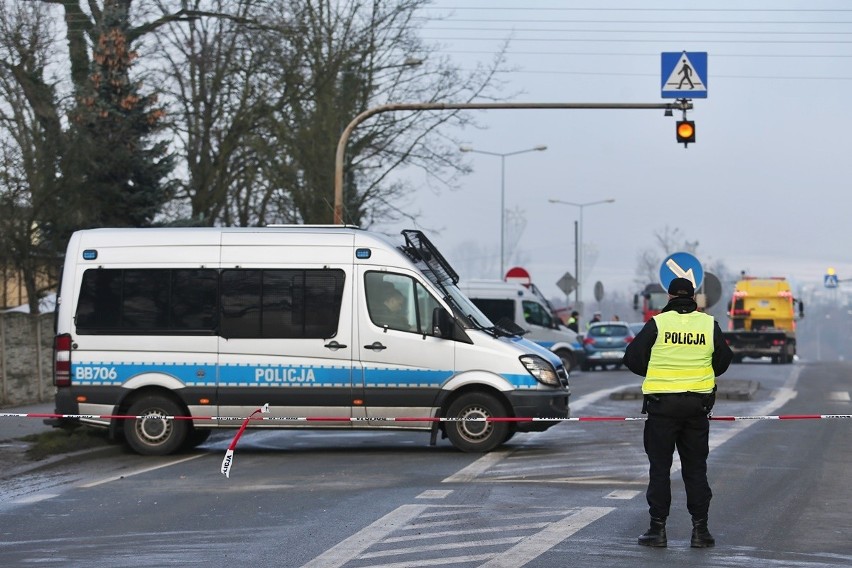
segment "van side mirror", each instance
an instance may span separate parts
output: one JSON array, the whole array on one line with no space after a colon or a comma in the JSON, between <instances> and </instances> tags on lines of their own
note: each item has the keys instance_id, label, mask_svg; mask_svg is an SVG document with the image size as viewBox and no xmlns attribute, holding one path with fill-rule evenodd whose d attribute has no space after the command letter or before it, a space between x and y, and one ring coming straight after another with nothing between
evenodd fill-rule
<instances>
[{"instance_id":1,"label":"van side mirror","mask_svg":"<svg viewBox=\"0 0 852 568\"><path fill-rule=\"evenodd\" d=\"M437 337L446 338L452 338L455 324L454 318L442 307L437 307L433 309L432 318L432 335Z\"/></svg>"}]
</instances>

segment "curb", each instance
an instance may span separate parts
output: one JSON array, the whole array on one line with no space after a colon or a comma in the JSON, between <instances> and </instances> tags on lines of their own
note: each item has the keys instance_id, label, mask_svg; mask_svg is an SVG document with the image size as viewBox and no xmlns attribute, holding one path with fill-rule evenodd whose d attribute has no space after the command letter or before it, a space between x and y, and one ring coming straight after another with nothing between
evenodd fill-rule
<instances>
[{"instance_id":1,"label":"curb","mask_svg":"<svg viewBox=\"0 0 852 568\"><path fill-rule=\"evenodd\" d=\"M717 382L716 400L751 400L754 395L760 388L760 383L756 381L746 380L726 380ZM610 399L615 400L641 400L643 397L641 386L632 386L610 394Z\"/></svg>"},{"instance_id":2,"label":"curb","mask_svg":"<svg viewBox=\"0 0 852 568\"><path fill-rule=\"evenodd\" d=\"M0 479L6 479L28 474L57 465L67 462L73 462L83 458L100 454L107 454L113 452L121 451L121 446L112 444L99 447L89 448L75 452L66 453L54 455L40 460L28 461L4 470L0 474Z\"/></svg>"}]
</instances>

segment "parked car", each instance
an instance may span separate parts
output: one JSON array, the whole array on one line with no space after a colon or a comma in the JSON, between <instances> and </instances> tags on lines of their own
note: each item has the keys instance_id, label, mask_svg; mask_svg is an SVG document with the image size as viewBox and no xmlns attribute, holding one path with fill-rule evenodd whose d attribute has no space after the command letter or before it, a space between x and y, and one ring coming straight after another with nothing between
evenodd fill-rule
<instances>
[{"instance_id":1,"label":"parked car","mask_svg":"<svg viewBox=\"0 0 852 568\"><path fill-rule=\"evenodd\" d=\"M642 330L646 323L647 322L633 322L628 324L633 335L636 336Z\"/></svg>"},{"instance_id":2,"label":"parked car","mask_svg":"<svg viewBox=\"0 0 852 568\"><path fill-rule=\"evenodd\" d=\"M598 322L592 324L587 331L584 340L584 348L587 357L580 368L585 371L599 367L605 370L608 365L612 365L617 369L622 366L622 360L627 346L636 335L627 322Z\"/></svg>"}]
</instances>

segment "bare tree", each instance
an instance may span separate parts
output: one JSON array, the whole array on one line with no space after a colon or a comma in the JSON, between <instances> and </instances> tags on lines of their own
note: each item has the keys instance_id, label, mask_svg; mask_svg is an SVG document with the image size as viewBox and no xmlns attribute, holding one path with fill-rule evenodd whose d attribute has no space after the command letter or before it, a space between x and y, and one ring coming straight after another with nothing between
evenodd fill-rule
<instances>
[{"instance_id":1,"label":"bare tree","mask_svg":"<svg viewBox=\"0 0 852 568\"><path fill-rule=\"evenodd\" d=\"M276 148L270 148L270 153L285 151L289 159L270 184L289 192L299 221L326 224L333 221L333 184L335 151L342 131L355 116L371 107L394 102L464 102L491 97L502 54L492 64L464 75L449 59L439 56L419 39L415 17L427 0L391 0L366 2L353 0L273 0L268 18L274 33L265 36L275 67L283 76L279 97L273 103ZM344 177L344 221L366 227L379 219L414 218L400 207L401 200L412 188L391 177L400 166L416 166L443 184L463 170L458 152L458 141L445 137L445 125L465 126L471 124L470 115L457 112L380 113L359 126L351 136L346 155Z\"/></svg>"},{"instance_id":2,"label":"bare tree","mask_svg":"<svg viewBox=\"0 0 852 568\"><path fill-rule=\"evenodd\" d=\"M465 76L445 58L436 58L418 38L414 17L426 0L393 0L366 2L351 0L194 0L189 7L192 12L210 11L228 16L213 20L198 19L188 25L170 26L163 38L171 98L170 110L177 143L186 160L187 177L181 193L193 223L242 225L281 222L331 223L333 219L333 183L335 150L342 131L355 116L369 107L390 102L461 102L488 97L500 59ZM391 177L401 165L420 167L440 183L451 183L462 168L456 142L443 137L440 126L469 124L469 117L459 113L409 113L399 116L380 116L361 126L351 139L346 162L345 192L346 222L367 226L375 220L405 216L399 200L411 189ZM173 8L174 1L160 0L163 13Z\"/></svg>"},{"instance_id":3,"label":"bare tree","mask_svg":"<svg viewBox=\"0 0 852 568\"><path fill-rule=\"evenodd\" d=\"M187 175L177 196L189 205L188 222L207 225L217 223L247 225L265 221L274 194L265 175L264 139L269 131L268 83L264 75L267 55L261 48L256 34L264 32L257 22L263 19L261 8L269 2L258 0L195 0L188 3L194 13L217 13L217 18L198 18L186 24L172 25L163 29L160 38L166 64L162 81L170 97L171 126L175 135L175 143L185 162ZM161 0L159 5L164 14L175 8L173 1Z\"/></svg>"},{"instance_id":4,"label":"bare tree","mask_svg":"<svg viewBox=\"0 0 852 568\"><path fill-rule=\"evenodd\" d=\"M168 195L164 177L171 167L162 141L153 138L163 113L156 107L156 89L142 93L137 75L131 72L141 39L166 24L219 14L193 11L181 6L152 19L131 0L0 0L0 114L0 168L0 190L4 220L2 229L7 263L19 264L32 305L37 306L40 276L62 254L68 236L74 229L101 224L147 225Z\"/></svg>"},{"instance_id":5,"label":"bare tree","mask_svg":"<svg viewBox=\"0 0 852 568\"><path fill-rule=\"evenodd\" d=\"M41 5L30 3L4 3L0 4L0 264L19 275L32 313L38 313L40 296L53 286L56 266L55 244L49 240L53 221L61 212L61 194L57 176L62 150L62 135L59 116L56 111L57 95L47 69L51 61L53 31L48 15Z\"/></svg>"}]
</instances>

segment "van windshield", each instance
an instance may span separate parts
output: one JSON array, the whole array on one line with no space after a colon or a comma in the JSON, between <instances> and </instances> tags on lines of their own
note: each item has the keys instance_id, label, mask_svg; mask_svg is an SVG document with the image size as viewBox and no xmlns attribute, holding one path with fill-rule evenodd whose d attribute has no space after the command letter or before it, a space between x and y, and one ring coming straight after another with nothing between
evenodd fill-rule
<instances>
[{"instance_id":1,"label":"van windshield","mask_svg":"<svg viewBox=\"0 0 852 568\"><path fill-rule=\"evenodd\" d=\"M445 300L450 304L456 319L466 328L480 329L496 336L514 336L523 331L516 326L502 325L496 325L471 302L461 291L457 286L459 277L446 260L437 249L421 231L413 230L404 230L405 244L398 249L408 257L429 281L444 293Z\"/></svg>"},{"instance_id":2,"label":"van windshield","mask_svg":"<svg viewBox=\"0 0 852 568\"><path fill-rule=\"evenodd\" d=\"M522 335L525 331L508 318L504 318L497 322L492 322L455 284L449 285L445 284L441 287L447 294L446 298L452 306L458 321L466 328L478 329L495 336L504 336L509 337Z\"/></svg>"},{"instance_id":3,"label":"van windshield","mask_svg":"<svg viewBox=\"0 0 852 568\"><path fill-rule=\"evenodd\" d=\"M488 328L495 326L482 311L471 301L465 296L457 286L453 285L444 287L444 291L452 298L453 307L459 311L462 315L471 320L475 327ZM463 324L467 323L463 321Z\"/></svg>"}]
</instances>

